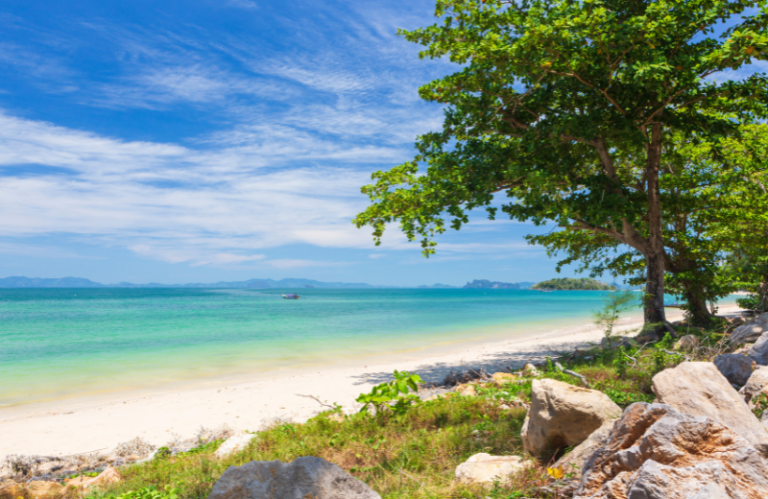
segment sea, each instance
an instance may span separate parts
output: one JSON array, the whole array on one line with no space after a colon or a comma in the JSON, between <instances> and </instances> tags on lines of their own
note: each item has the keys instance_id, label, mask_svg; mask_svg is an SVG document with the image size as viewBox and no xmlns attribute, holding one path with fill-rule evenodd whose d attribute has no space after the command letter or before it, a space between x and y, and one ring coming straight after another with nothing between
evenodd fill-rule
<instances>
[{"instance_id":1,"label":"sea","mask_svg":"<svg viewBox=\"0 0 768 499\"><path fill-rule=\"evenodd\" d=\"M561 291L546 293L530 290L399 289L106 289L0 289L0 408L36 402L122 390L143 389L226 376L236 376L315 366L329 367L341 363L410 354L440 347L456 347L589 323L593 311L601 307L608 291ZM283 300L282 293L300 293L300 300Z\"/></svg>"}]
</instances>

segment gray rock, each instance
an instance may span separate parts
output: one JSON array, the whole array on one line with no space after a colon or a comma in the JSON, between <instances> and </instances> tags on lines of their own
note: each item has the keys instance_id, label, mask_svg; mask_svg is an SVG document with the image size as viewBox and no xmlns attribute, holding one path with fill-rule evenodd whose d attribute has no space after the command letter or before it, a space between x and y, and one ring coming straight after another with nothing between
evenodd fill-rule
<instances>
[{"instance_id":1,"label":"gray rock","mask_svg":"<svg viewBox=\"0 0 768 499\"><path fill-rule=\"evenodd\" d=\"M768 367L758 367L751 375L749 379L740 392L745 397L745 401L749 402L753 396L760 392L764 387L768 386Z\"/></svg>"},{"instance_id":2,"label":"gray rock","mask_svg":"<svg viewBox=\"0 0 768 499\"><path fill-rule=\"evenodd\" d=\"M602 392L575 386L551 379L537 379L532 382L531 406L521 432L524 449L535 457L560 448L576 446L584 441L607 421L621 417L622 409Z\"/></svg>"},{"instance_id":3,"label":"gray rock","mask_svg":"<svg viewBox=\"0 0 768 499\"><path fill-rule=\"evenodd\" d=\"M681 412L697 416L708 417L728 427L743 438L764 455L768 457L768 431L760 423L742 398L712 363L706 362L685 362L673 369L666 369L655 376L652 381L652 387L659 403L667 404Z\"/></svg>"},{"instance_id":4,"label":"gray rock","mask_svg":"<svg viewBox=\"0 0 768 499\"><path fill-rule=\"evenodd\" d=\"M581 482L574 495L574 499L697 499L712 498L742 499L768 497L768 466L758 451L745 440L725 426L709 418L680 413L668 405L636 403L630 406L614 427L606 444L593 453L586 461Z\"/></svg>"},{"instance_id":5,"label":"gray rock","mask_svg":"<svg viewBox=\"0 0 768 499\"><path fill-rule=\"evenodd\" d=\"M768 332L761 334L756 343L750 348L747 355L751 358L754 359L757 364L764 366L768 365Z\"/></svg>"},{"instance_id":6,"label":"gray rock","mask_svg":"<svg viewBox=\"0 0 768 499\"><path fill-rule=\"evenodd\" d=\"M614 425L617 420L609 420L591 434L587 439L577 446L569 453L560 458L553 467L560 468L566 473L574 473L574 478L580 478L586 459L594 453L598 449L605 445L609 438Z\"/></svg>"},{"instance_id":7,"label":"gray rock","mask_svg":"<svg viewBox=\"0 0 768 499\"><path fill-rule=\"evenodd\" d=\"M277 460L271 461L253 461L238 467L233 466L227 469L215 485L208 499L305 499L309 496L313 499L381 499L379 495L362 482L353 477L338 466L317 457L308 456L299 458L287 464Z\"/></svg>"},{"instance_id":8,"label":"gray rock","mask_svg":"<svg viewBox=\"0 0 768 499\"><path fill-rule=\"evenodd\" d=\"M714 359L714 363L717 368L726 378L732 384L740 387L745 385L751 376L754 369L755 363L752 359L743 355L735 354L723 354L718 356Z\"/></svg>"},{"instance_id":9,"label":"gray rock","mask_svg":"<svg viewBox=\"0 0 768 499\"><path fill-rule=\"evenodd\" d=\"M740 326L736 328L730 336L730 342L734 345L738 346L744 343L752 342L758 340L762 334L768 331L768 313L755 317L754 320Z\"/></svg>"},{"instance_id":10,"label":"gray rock","mask_svg":"<svg viewBox=\"0 0 768 499\"><path fill-rule=\"evenodd\" d=\"M456 480L462 483L484 483L503 482L512 475L526 468L531 462L525 462L520 456L495 456L484 453L480 453L472 456L466 461L458 466L455 471Z\"/></svg>"}]
</instances>

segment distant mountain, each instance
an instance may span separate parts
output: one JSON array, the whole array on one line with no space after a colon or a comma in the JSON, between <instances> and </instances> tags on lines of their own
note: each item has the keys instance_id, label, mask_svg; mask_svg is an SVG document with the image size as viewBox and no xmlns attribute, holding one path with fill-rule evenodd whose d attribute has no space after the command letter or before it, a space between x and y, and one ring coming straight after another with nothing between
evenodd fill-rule
<instances>
[{"instance_id":1,"label":"distant mountain","mask_svg":"<svg viewBox=\"0 0 768 499\"><path fill-rule=\"evenodd\" d=\"M87 279L74 277L56 278L29 278L22 276L17 276L0 279L0 288L218 288L222 289L273 288L302 288L361 289L392 288L392 286L375 286L364 283L323 282L309 279L288 278L277 281L272 279L252 279L243 281L208 283L170 284L151 283L137 284L128 282L106 285L94 282Z\"/></svg>"},{"instance_id":2,"label":"distant mountain","mask_svg":"<svg viewBox=\"0 0 768 499\"><path fill-rule=\"evenodd\" d=\"M0 279L0 288L100 288L105 287L103 284L97 283L84 278L69 277L59 278L29 278L21 276L17 276Z\"/></svg>"},{"instance_id":3,"label":"distant mountain","mask_svg":"<svg viewBox=\"0 0 768 499\"><path fill-rule=\"evenodd\" d=\"M457 289L457 287L455 286L437 283L435 284L430 286L424 285L418 286L418 289Z\"/></svg>"},{"instance_id":4,"label":"distant mountain","mask_svg":"<svg viewBox=\"0 0 768 499\"><path fill-rule=\"evenodd\" d=\"M521 286L521 283L511 283L495 282L487 280L475 280L470 283L467 283L462 289L526 289Z\"/></svg>"},{"instance_id":5,"label":"distant mountain","mask_svg":"<svg viewBox=\"0 0 768 499\"><path fill-rule=\"evenodd\" d=\"M586 278L558 278L541 282L534 285L532 289L551 290L615 290L616 287L594 279Z\"/></svg>"}]
</instances>

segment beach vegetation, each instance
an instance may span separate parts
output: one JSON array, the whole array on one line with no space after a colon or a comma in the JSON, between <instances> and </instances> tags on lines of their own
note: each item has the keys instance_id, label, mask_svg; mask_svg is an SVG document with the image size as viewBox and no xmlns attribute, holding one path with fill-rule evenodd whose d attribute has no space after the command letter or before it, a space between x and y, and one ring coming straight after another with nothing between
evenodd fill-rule
<instances>
[{"instance_id":1,"label":"beach vegetation","mask_svg":"<svg viewBox=\"0 0 768 499\"><path fill-rule=\"evenodd\" d=\"M602 308L593 312L595 324L604 331L604 336L610 340L613 335L615 326L622 313L624 313L637 307L639 304L638 294L632 291L613 292L605 296L604 303Z\"/></svg>"},{"instance_id":2,"label":"beach vegetation","mask_svg":"<svg viewBox=\"0 0 768 499\"><path fill-rule=\"evenodd\" d=\"M363 405L359 412L367 412L372 409L376 415L382 416L386 414L390 411L396 415L401 415L411 406L420 402L422 400L412 392L418 392L418 386L422 381L419 375L406 372L393 371L394 381L382 383L374 387L370 393L360 395L356 400Z\"/></svg>"},{"instance_id":3,"label":"beach vegetation","mask_svg":"<svg viewBox=\"0 0 768 499\"><path fill-rule=\"evenodd\" d=\"M531 289L542 290L561 290L565 291L572 290L594 290L611 291L617 289L613 286L590 278L556 278L534 284Z\"/></svg>"}]
</instances>

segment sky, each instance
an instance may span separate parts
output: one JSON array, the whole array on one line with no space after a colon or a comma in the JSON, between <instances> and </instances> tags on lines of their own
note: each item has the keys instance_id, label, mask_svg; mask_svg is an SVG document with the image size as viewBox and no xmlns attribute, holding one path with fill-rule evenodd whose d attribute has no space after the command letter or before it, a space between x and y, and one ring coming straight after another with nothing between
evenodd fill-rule
<instances>
[{"instance_id":1,"label":"sky","mask_svg":"<svg viewBox=\"0 0 768 499\"><path fill-rule=\"evenodd\" d=\"M83 277L107 284L120 281L173 283L294 277L403 286L439 283L461 285L470 280L533 281L556 277L555 264L541 248L526 244L524 235L551 230L511 221L489 221L480 216L462 230L439 236L438 255L425 259L417 242L409 243L396 228L386 233L382 247L374 247L369 228L355 229L350 220L368 204L360 189L373 173L412 159L416 135L441 127L442 106L419 100L417 87L457 69L445 61L420 61L417 47L396 36L396 31L433 23L434 0L345 1L188 0L184 1L5 0L0 8L0 238L0 276Z\"/></svg>"}]
</instances>

